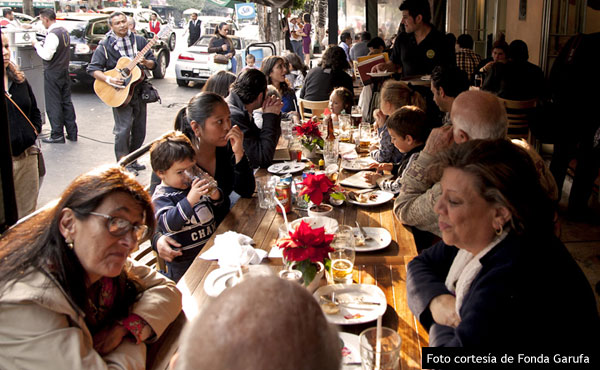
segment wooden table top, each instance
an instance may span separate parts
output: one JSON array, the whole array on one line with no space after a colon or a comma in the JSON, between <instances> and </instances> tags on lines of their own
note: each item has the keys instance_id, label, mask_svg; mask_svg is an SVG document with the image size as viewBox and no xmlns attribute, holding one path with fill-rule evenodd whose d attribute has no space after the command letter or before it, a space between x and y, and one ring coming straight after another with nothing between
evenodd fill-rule
<instances>
[{"instance_id":1,"label":"wooden table top","mask_svg":"<svg viewBox=\"0 0 600 370\"><path fill-rule=\"evenodd\" d=\"M406 265L417 253L413 237L393 215L393 200L385 204L373 207L360 207L345 203L341 206L335 207L332 216L341 224L354 226L356 220L364 227L383 227L391 233L393 239L389 247L379 251L357 253L354 268L354 281L359 283L375 284L383 290L387 298L388 307L383 317L383 325L397 330L402 338L401 369L421 369L421 347L428 345L428 335L409 310L406 300ZM203 286L208 273L219 267L216 261L196 259L177 286L183 293L183 312L156 343L149 346L147 362L147 369L167 369L170 358L178 349L178 338L185 323L197 316L201 307L212 298L206 295ZM238 201L205 246L203 252L213 246L215 236L231 230L253 237L257 248L269 251L275 243L278 236L278 228L284 222L283 217L274 210L260 209L256 197L247 199L242 198ZM341 326L340 330L357 334L376 323L368 323L359 325ZM267 257L263 262L275 270L281 269L281 259L271 259ZM289 221L299 218L293 211L287 214ZM255 176L263 176L267 174L265 170L260 170ZM343 170L340 177L349 175Z\"/></svg>"}]
</instances>

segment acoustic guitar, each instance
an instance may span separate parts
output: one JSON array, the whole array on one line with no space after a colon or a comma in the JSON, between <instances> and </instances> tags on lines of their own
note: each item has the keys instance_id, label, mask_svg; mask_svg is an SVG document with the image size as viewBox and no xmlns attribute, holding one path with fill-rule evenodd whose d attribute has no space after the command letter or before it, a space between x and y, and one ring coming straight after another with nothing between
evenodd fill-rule
<instances>
[{"instance_id":1,"label":"acoustic guitar","mask_svg":"<svg viewBox=\"0 0 600 370\"><path fill-rule=\"evenodd\" d=\"M96 79L94 83L94 90L97 96L106 104L112 107L119 107L127 105L130 102L135 86L142 81L142 71L137 65L152 46L162 37L170 31L170 27L165 27L149 41L145 47L137 53L133 60L127 57L120 57L115 68L104 72L105 75L114 78L120 77L124 79L124 85L120 85L109 83Z\"/></svg>"}]
</instances>

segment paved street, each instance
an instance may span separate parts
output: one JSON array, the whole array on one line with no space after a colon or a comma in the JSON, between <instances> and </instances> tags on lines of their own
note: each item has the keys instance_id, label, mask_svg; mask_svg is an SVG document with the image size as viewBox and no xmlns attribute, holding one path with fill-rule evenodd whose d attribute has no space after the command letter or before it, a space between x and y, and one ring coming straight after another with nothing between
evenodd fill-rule
<instances>
[{"instance_id":1,"label":"paved street","mask_svg":"<svg viewBox=\"0 0 600 370\"><path fill-rule=\"evenodd\" d=\"M46 163L47 171L38 199L38 207L57 197L76 176L98 165L115 162L112 109L104 104L95 94L91 88L83 85L73 85L72 96L76 112L79 131L79 141L74 143L68 141L64 144L41 144ZM200 91L200 86L184 88L178 87L175 81L174 66L177 57L181 51L186 49L187 43L181 36L183 30L177 29L177 49L171 53L171 61L164 80L150 80L160 93L162 104L156 103L148 104L148 113L146 143L150 141L171 129L174 117L178 110L186 104L192 96ZM149 168L139 174L138 180L144 184L149 181L150 167L147 156L141 161ZM48 121L43 128L43 135L49 134L50 127Z\"/></svg>"}]
</instances>

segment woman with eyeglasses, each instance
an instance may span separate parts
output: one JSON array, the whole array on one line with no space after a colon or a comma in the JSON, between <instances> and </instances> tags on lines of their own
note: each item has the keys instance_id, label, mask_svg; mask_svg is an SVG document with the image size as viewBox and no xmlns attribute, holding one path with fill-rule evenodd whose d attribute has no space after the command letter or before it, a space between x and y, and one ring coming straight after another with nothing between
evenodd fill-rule
<instances>
[{"instance_id":1,"label":"woman with eyeglasses","mask_svg":"<svg viewBox=\"0 0 600 370\"><path fill-rule=\"evenodd\" d=\"M231 70L233 73L237 73L237 65L235 57L235 48L233 40L229 37L230 25L225 22L221 22L215 29L215 35L210 39L209 43L208 52L216 54L214 58L214 63L221 64L228 64L229 60L231 63Z\"/></svg>"},{"instance_id":2,"label":"woman with eyeglasses","mask_svg":"<svg viewBox=\"0 0 600 370\"><path fill-rule=\"evenodd\" d=\"M156 339L177 316L181 310L181 295L173 282L155 271L128 258L133 249L154 232L155 222L150 198L141 185L127 173L116 167L103 167L77 177L64 192L55 206L47 207L6 232L0 239L0 314L0 363L9 368L40 368L51 362L51 368L68 369L145 368L146 347L144 341Z\"/></svg>"}]
</instances>

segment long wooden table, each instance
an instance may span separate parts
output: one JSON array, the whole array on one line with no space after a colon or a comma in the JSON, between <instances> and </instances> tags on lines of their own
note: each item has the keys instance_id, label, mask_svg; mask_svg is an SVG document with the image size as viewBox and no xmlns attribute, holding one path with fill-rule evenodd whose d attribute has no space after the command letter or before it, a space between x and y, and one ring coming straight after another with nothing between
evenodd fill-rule
<instances>
[{"instance_id":1,"label":"long wooden table","mask_svg":"<svg viewBox=\"0 0 600 370\"><path fill-rule=\"evenodd\" d=\"M356 220L364 227L384 227L392 234L391 245L380 251L357 253L353 274L354 282L361 283L375 284L383 290L387 298L388 306L383 318L383 325L397 330L402 339L401 352L401 369L421 369L421 347L428 345L428 335L410 311L406 301L406 265L417 253L413 237L394 216L392 210L393 200L385 204L373 207L358 207L347 203L335 208L331 216L341 224L354 226ZM216 262L196 259L177 286L183 293L183 312L156 343L149 346L147 365L148 369L167 369L170 358L178 349L178 338L185 323L197 316L203 306L212 298L206 295L203 286L207 275L219 266ZM283 217L274 210L260 209L256 197L248 199L240 198L203 249L206 250L213 246L215 236L230 230L245 234L253 238L257 248L269 251L275 243L278 236L278 228L284 222ZM340 330L357 334L376 323L368 323L359 325L341 326ZM282 268L280 258L274 259L265 258L263 263L270 265L275 271ZM295 219L299 216L292 212L287 215L289 220ZM259 170L257 177L267 175L265 170ZM348 174L341 172L342 177Z\"/></svg>"}]
</instances>

